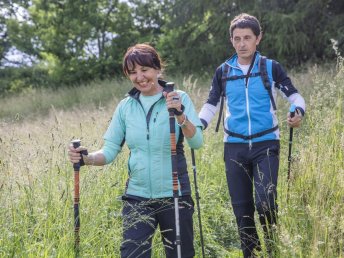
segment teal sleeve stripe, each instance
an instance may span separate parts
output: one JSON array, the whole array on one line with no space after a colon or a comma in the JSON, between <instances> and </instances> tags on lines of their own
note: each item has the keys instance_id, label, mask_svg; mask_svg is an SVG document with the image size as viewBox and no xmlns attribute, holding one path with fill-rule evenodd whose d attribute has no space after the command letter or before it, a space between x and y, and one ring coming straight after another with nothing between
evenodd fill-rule
<instances>
[{"instance_id":1,"label":"teal sleeve stripe","mask_svg":"<svg viewBox=\"0 0 344 258\"><path fill-rule=\"evenodd\" d=\"M196 128L196 132L192 138L184 138L186 139L189 146L193 149L197 149L201 148L203 144L203 141L202 128L198 126Z\"/></svg>"},{"instance_id":2,"label":"teal sleeve stripe","mask_svg":"<svg viewBox=\"0 0 344 258\"><path fill-rule=\"evenodd\" d=\"M196 127L196 131L194 136L190 138L185 138L190 148L194 149L198 149L202 147L203 143L203 138L202 129L203 125L200 119L199 118L191 99L187 93L180 91L182 96L182 101L185 107L185 111L184 112L187 116L189 121Z\"/></svg>"},{"instance_id":3,"label":"teal sleeve stripe","mask_svg":"<svg viewBox=\"0 0 344 258\"><path fill-rule=\"evenodd\" d=\"M195 126L197 127L198 126L203 127L203 124L199 118L195 108L189 95L185 93L186 92L179 91L182 92L182 102L185 107L185 111L184 112L187 116L189 121Z\"/></svg>"},{"instance_id":4,"label":"teal sleeve stripe","mask_svg":"<svg viewBox=\"0 0 344 258\"><path fill-rule=\"evenodd\" d=\"M104 145L102 149L105 158L106 164L107 164L113 161L121 150L121 145L125 137L125 127L123 115L123 110L124 106L127 101L127 99L125 99L120 102L115 111L112 118L109 126L103 138L104 138Z\"/></svg>"},{"instance_id":5,"label":"teal sleeve stripe","mask_svg":"<svg viewBox=\"0 0 344 258\"><path fill-rule=\"evenodd\" d=\"M102 151L105 158L106 165L107 164L108 164L114 160L118 154L120 152L121 148L120 146L110 141L106 140L105 139L104 147L103 145Z\"/></svg>"}]
</instances>

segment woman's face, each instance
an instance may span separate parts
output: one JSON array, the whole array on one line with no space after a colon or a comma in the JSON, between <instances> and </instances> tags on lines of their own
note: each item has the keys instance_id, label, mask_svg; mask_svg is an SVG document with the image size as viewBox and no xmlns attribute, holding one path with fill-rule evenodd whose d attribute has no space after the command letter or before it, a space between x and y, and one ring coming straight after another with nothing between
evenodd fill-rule
<instances>
[{"instance_id":1,"label":"woman's face","mask_svg":"<svg viewBox=\"0 0 344 258\"><path fill-rule=\"evenodd\" d=\"M142 95L149 96L157 94L160 90L160 87L158 83L158 75L160 74L160 70L155 69L151 67L142 66L137 64L136 63L133 69L129 71L129 78L136 88L140 91Z\"/></svg>"}]
</instances>

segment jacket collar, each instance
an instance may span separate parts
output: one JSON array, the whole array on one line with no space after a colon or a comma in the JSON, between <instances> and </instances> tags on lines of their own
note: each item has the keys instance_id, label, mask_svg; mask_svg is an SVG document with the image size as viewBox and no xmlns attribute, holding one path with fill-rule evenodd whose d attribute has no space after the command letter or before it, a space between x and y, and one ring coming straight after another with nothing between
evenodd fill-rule
<instances>
[{"instance_id":1,"label":"jacket collar","mask_svg":"<svg viewBox=\"0 0 344 258\"><path fill-rule=\"evenodd\" d=\"M132 98L138 99L141 92L136 88L134 87L125 95L127 96L134 97ZM165 88L167 81L161 80L159 79L158 81L159 85L163 87L164 88Z\"/></svg>"},{"instance_id":2,"label":"jacket collar","mask_svg":"<svg viewBox=\"0 0 344 258\"><path fill-rule=\"evenodd\" d=\"M232 55L229 59L228 58L225 62L232 67L238 67L238 56L239 55L236 54ZM255 66L260 58L261 55L259 51L256 51L254 55L255 55L254 63L254 67Z\"/></svg>"}]
</instances>

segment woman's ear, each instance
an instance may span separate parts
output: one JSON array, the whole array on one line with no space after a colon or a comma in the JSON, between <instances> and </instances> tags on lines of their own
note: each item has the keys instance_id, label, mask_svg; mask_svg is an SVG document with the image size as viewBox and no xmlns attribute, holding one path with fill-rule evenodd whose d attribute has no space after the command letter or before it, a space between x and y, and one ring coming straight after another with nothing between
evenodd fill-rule
<instances>
[{"instance_id":1,"label":"woman's ear","mask_svg":"<svg viewBox=\"0 0 344 258\"><path fill-rule=\"evenodd\" d=\"M162 70L159 70L158 74L157 72L157 77L158 79L162 78Z\"/></svg>"}]
</instances>

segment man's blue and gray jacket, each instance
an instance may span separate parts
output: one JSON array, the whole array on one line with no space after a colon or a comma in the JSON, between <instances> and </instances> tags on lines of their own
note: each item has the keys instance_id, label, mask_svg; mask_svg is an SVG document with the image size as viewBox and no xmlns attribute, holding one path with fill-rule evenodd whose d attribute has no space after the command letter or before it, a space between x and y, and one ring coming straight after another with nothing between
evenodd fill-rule
<instances>
[{"instance_id":1,"label":"man's blue and gray jacket","mask_svg":"<svg viewBox=\"0 0 344 258\"><path fill-rule=\"evenodd\" d=\"M273 107L269 92L264 86L261 74L260 63L261 54L256 51L252 66L252 68L246 77L238 63L238 57L236 54L219 66L216 70L207 101L203 106L199 114L204 129L207 127L219 108L219 104L222 93L222 89L225 88L226 113L224 123L224 132L225 130L224 142L235 143L250 143L271 140L279 140L279 133L277 115ZM276 60L266 59L266 66L267 74L271 89L271 96L276 104L277 91L292 104L296 105L296 110L304 116L305 108L305 101L294 86L280 64ZM227 70L228 74L223 73ZM223 81L225 81L225 87L224 86Z\"/></svg>"}]
</instances>

